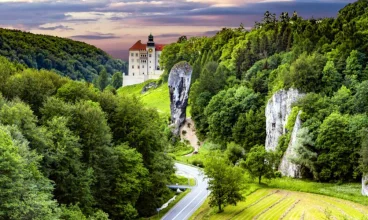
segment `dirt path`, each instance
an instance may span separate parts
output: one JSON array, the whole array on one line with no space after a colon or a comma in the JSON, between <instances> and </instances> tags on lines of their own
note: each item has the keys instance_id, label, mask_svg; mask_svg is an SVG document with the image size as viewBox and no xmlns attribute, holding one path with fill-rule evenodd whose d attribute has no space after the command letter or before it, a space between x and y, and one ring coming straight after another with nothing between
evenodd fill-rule
<instances>
[{"instance_id":1,"label":"dirt path","mask_svg":"<svg viewBox=\"0 0 368 220\"><path fill-rule=\"evenodd\" d=\"M198 137L196 135L196 131L194 122L191 118L187 118L185 123L180 130L180 135L182 140L188 140L191 146L193 146L194 150L198 152L199 148L201 144L199 141ZM189 156L193 154L190 154L186 156Z\"/></svg>"}]
</instances>

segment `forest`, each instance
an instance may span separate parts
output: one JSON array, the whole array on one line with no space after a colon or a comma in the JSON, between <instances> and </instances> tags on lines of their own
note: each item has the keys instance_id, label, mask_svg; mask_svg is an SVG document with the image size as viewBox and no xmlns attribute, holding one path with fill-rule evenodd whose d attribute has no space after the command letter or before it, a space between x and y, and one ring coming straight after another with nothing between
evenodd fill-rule
<instances>
[{"instance_id":1,"label":"forest","mask_svg":"<svg viewBox=\"0 0 368 220\"><path fill-rule=\"evenodd\" d=\"M116 90L121 86L121 73L126 68L123 62L111 58L104 52L86 44L65 39L0 29L0 155L0 199L0 219L92 219L97 220L114 219L133 219L152 216L160 206L173 197L173 192L166 187L174 171L174 159L164 151L172 144L168 118L142 104L139 98L117 94ZM368 13L368 1L360 0L340 10L336 18L304 19L295 12L289 15L286 11L279 16L267 11L262 21L256 23L253 29L247 31L242 24L236 29L224 28L213 37L182 37L176 42L165 47L160 61L165 70L161 83L166 80L173 65L181 61L188 61L193 67L192 82L190 96L190 112L200 139L209 141L208 148L211 153L207 161L196 161L208 175L226 182L227 178L240 184L244 169L261 183L264 178L272 178L281 175L273 170L286 150L290 137L290 132L278 139L277 151L270 153L265 150L266 128L265 108L268 100L280 89L296 89L306 95L293 105L290 118L295 120L297 112L301 111L302 126L298 148L298 157L292 160L302 167L303 178L317 182L330 183L359 182L363 174L368 173ZM235 204L244 197L236 192L223 205L210 197L211 206L219 205L219 211L226 203ZM222 189L221 185L211 186L213 192ZM292 128L295 123L291 120L285 127ZM213 160L216 155L222 160Z\"/></svg>"},{"instance_id":2,"label":"forest","mask_svg":"<svg viewBox=\"0 0 368 220\"><path fill-rule=\"evenodd\" d=\"M193 67L192 83L190 95L191 115L196 124L197 134L202 140L208 140L216 144L212 149L226 152L228 163L243 166L256 177L260 177L259 170L270 177L281 175L264 166L277 167L288 145L290 138L290 132L279 139L276 153L264 152L266 135L266 123L265 108L268 100L279 90L293 88L306 95L294 104L290 118L295 119L297 114L301 109L302 130L299 135L298 156L292 160L302 167L302 177L316 181L340 183L360 181L363 173L368 172L368 64L368 10L368 1L360 0L341 9L336 18L304 19L295 12L291 14L284 12L278 16L269 11L265 12L263 20L255 23L253 30L247 30L241 25L236 29L224 28L213 37L194 37L187 39L183 36L177 42L164 47L161 63L167 74L175 63L184 60L189 62ZM294 120L287 123L288 130L293 129ZM261 161L258 165L253 161ZM267 165L264 161L272 162Z\"/></svg>"},{"instance_id":3,"label":"forest","mask_svg":"<svg viewBox=\"0 0 368 220\"><path fill-rule=\"evenodd\" d=\"M167 122L153 109L146 108L138 99L115 95L113 90L106 89L102 92L91 83L75 81L47 70L30 69L18 63L13 63L4 57L0 57L0 155L0 184L2 188L0 192L0 219L93 219L97 220L110 219L134 219L138 217L150 216L156 213L156 209L172 197L173 192L166 187L174 171L172 159L162 152L168 141Z\"/></svg>"},{"instance_id":4,"label":"forest","mask_svg":"<svg viewBox=\"0 0 368 220\"><path fill-rule=\"evenodd\" d=\"M91 45L85 43L63 38L44 35L39 35L17 30L11 30L0 28L0 56L7 57L10 61L19 63L25 65L29 68L51 70L62 76L66 76L74 80L84 80L88 82L95 80L103 69L105 69L110 77L115 73L118 72L122 73L127 71L125 62L118 59L114 59L105 52Z\"/></svg>"}]
</instances>

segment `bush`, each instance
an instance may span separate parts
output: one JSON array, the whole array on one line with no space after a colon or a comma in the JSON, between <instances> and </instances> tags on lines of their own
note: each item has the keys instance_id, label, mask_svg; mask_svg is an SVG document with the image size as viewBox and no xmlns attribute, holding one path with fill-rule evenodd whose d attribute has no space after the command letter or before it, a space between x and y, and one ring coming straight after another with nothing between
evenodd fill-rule
<instances>
[{"instance_id":1,"label":"bush","mask_svg":"<svg viewBox=\"0 0 368 220\"><path fill-rule=\"evenodd\" d=\"M275 175L276 178L281 178L282 177L282 173L280 171L276 171L274 175Z\"/></svg>"},{"instance_id":2,"label":"bush","mask_svg":"<svg viewBox=\"0 0 368 220\"><path fill-rule=\"evenodd\" d=\"M199 159L195 159L192 161L192 165L197 166L203 168L204 167L203 162Z\"/></svg>"}]
</instances>

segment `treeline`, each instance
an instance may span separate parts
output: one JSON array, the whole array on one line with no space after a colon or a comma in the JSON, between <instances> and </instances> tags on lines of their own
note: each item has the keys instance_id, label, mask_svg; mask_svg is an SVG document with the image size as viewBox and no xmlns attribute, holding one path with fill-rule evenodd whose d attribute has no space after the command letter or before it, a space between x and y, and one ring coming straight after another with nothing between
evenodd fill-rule
<instances>
[{"instance_id":1,"label":"treeline","mask_svg":"<svg viewBox=\"0 0 368 220\"><path fill-rule=\"evenodd\" d=\"M155 110L145 108L138 99L122 96L118 97L107 90L103 92L88 83L74 81L46 70L40 71L9 62L6 58L0 56L0 109L0 186L0 219L134 219L155 214L157 209L174 194L166 186L173 171L173 160L164 154L163 150L167 143L166 123Z\"/></svg>"},{"instance_id":2,"label":"treeline","mask_svg":"<svg viewBox=\"0 0 368 220\"><path fill-rule=\"evenodd\" d=\"M52 70L62 76L66 76L74 80L83 80L91 82L98 76L103 69L105 69L110 77L117 72L127 72L127 64L122 61L111 57L103 51L95 47L82 42L74 41L69 39L44 35L38 35L20 31L4 29L0 28L0 56L7 57L10 61L19 63L25 65L30 68L41 70L41 69Z\"/></svg>"},{"instance_id":3,"label":"treeline","mask_svg":"<svg viewBox=\"0 0 368 220\"><path fill-rule=\"evenodd\" d=\"M254 28L248 32L241 26L235 29L224 28L213 37L191 38L186 41L184 36L178 42L165 47L161 60L163 68L168 72L177 61L186 60L193 65L193 70L190 100L192 117L196 124L197 132L201 139L208 138L223 150L227 149L230 160L235 164L242 161L247 164L265 142L265 105L270 97L278 90L294 88L307 95L295 105L291 118L295 118L298 110L302 110L303 127L298 150L300 156L293 161L303 166L303 175L318 181L357 181L368 167L368 150L361 150L367 148L368 108L368 34L366 30L368 22L368 1L361 0L347 6L339 11L337 18L304 19L295 12L290 16L286 11L278 17L270 12L266 12L262 21L256 23ZM277 157L281 157L286 149L291 132L279 139ZM267 155L262 152L262 158L258 161L263 161ZM287 124L292 130L294 121ZM253 169L248 165L248 171Z\"/></svg>"}]
</instances>

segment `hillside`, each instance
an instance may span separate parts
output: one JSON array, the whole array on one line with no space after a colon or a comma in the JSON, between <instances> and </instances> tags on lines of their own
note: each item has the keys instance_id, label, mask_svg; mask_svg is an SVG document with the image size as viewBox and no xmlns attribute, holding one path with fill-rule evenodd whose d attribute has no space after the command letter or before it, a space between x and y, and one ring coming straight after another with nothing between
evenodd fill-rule
<instances>
[{"instance_id":1,"label":"hillside","mask_svg":"<svg viewBox=\"0 0 368 220\"><path fill-rule=\"evenodd\" d=\"M31 69L17 63L12 63L0 56L0 180L1 190L0 219L56 219L75 220L98 219L102 220L135 219L156 215L156 208L173 197L174 193L165 186L171 182L174 172L174 161L163 152L169 143L166 131L167 125L157 111L148 108L132 97L115 95L115 90L100 91L91 83L76 81L61 76L52 71Z\"/></svg>"},{"instance_id":2,"label":"hillside","mask_svg":"<svg viewBox=\"0 0 368 220\"><path fill-rule=\"evenodd\" d=\"M114 59L102 50L82 42L74 41L69 39L51 36L34 34L16 30L0 29L0 56L6 57L11 61L23 64L30 68L52 70L60 75L69 77L74 80L84 80L90 82L100 73L103 66L109 75L112 75L116 72L126 72L126 63L118 59Z\"/></svg>"},{"instance_id":3,"label":"hillside","mask_svg":"<svg viewBox=\"0 0 368 220\"><path fill-rule=\"evenodd\" d=\"M241 25L237 28L224 28L213 37L195 37L168 45L164 49L161 58L161 64L167 72L178 62L187 61L193 66L192 82L190 95L191 115L196 127L199 138L211 143L211 149L204 149L192 158L179 158L183 161L204 166L205 173L212 179L209 188L212 192L207 204L212 208L211 213L221 213L227 205L234 205L241 201L242 196L239 192L243 182L255 180L260 183L267 183L266 179L300 178L308 181L339 184L354 183L361 186L353 189L357 195L364 193L368 196L368 31L368 0L359 0L341 9L335 18L304 19L295 12L291 14L284 12L279 15L266 11L262 20L256 23L252 30L247 30ZM231 178L236 174L241 177L243 172L245 180ZM225 184L229 192L221 191Z\"/></svg>"},{"instance_id":4,"label":"hillside","mask_svg":"<svg viewBox=\"0 0 368 220\"><path fill-rule=\"evenodd\" d=\"M148 81L143 83L135 85L123 87L118 90L118 95L124 95L135 96L139 98L147 107L157 109L159 113L167 115L170 115L170 102L169 91L167 82L162 84L158 87L157 88L153 88L142 94L142 90L144 86L153 81ZM190 117L190 105L187 110L187 117Z\"/></svg>"}]
</instances>

